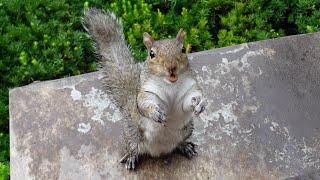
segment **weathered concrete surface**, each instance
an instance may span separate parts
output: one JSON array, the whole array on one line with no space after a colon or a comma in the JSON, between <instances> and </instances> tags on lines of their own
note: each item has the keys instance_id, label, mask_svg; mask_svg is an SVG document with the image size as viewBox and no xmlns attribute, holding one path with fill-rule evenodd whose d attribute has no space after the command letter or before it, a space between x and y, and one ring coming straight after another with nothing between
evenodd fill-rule
<instances>
[{"instance_id":1,"label":"weathered concrete surface","mask_svg":"<svg viewBox=\"0 0 320 180\"><path fill-rule=\"evenodd\" d=\"M118 161L120 157L118 141L120 133L120 115L116 107L111 104L100 83L101 74L93 73L57 80L38 83L10 90L10 111L11 179L148 179L152 178L173 179L280 179L310 172L317 172L320 168L320 33L315 33L252 43L191 54L190 58L209 101L208 108L195 123L194 141L198 144L199 156L189 161L179 155L173 155L160 159L145 159L136 172L128 172Z\"/></svg>"}]
</instances>

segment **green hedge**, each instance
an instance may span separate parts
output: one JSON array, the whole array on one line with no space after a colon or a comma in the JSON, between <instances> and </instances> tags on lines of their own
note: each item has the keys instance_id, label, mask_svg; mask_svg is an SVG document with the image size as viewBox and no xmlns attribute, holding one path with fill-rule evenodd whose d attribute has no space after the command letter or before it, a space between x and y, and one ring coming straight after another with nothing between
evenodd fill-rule
<instances>
[{"instance_id":1,"label":"green hedge","mask_svg":"<svg viewBox=\"0 0 320 180\"><path fill-rule=\"evenodd\" d=\"M145 30L150 33L157 39L175 36L179 28L183 27L187 31L186 47L189 52L200 51L216 47L220 47L247 42L295 34L313 32L318 31L320 22L320 1L316 0L227 0L116 0L109 1L95 0L88 1L76 0L72 1L60 0L51 1L47 0L0 0L0 7L0 133L0 179L7 179L9 172L9 149L8 126L9 119L8 112L8 92L9 88L25 85L36 80L43 80L54 79L89 72L96 70L96 65L90 40L83 30L81 23L81 17L85 9L94 6L107 10L113 10L122 20L126 38L132 48L133 54L138 61L142 61L146 57L146 52L142 42L142 34Z\"/></svg>"}]
</instances>

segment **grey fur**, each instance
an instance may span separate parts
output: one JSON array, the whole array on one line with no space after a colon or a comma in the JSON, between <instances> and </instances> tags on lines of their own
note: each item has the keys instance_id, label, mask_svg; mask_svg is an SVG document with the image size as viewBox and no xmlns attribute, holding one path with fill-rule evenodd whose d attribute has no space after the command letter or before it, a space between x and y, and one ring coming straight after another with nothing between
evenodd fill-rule
<instances>
[{"instance_id":1,"label":"grey fur","mask_svg":"<svg viewBox=\"0 0 320 180\"><path fill-rule=\"evenodd\" d=\"M137 112L136 99L140 82L140 70L138 65L134 61L129 48L126 44L121 23L115 16L113 13L108 12L104 12L95 8L92 8L86 12L83 20L83 24L86 30L90 35L93 41L100 66L104 75L102 81L106 91L115 104L119 107L123 117L123 127L122 134L123 140L122 145L126 155L122 159L122 161L127 163L126 167L133 170L138 159L138 144L141 140L142 136L136 122L140 115L136 113L136 117L132 117L132 112Z\"/></svg>"},{"instance_id":2,"label":"grey fur","mask_svg":"<svg viewBox=\"0 0 320 180\"><path fill-rule=\"evenodd\" d=\"M125 151L123 156L120 161L122 163L126 163L126 168L129 170L133 170L136 168L139 158L140 154L138 151L138 145L143 139L142 133L140 132L138 127L136 123L130 119L126 119L123 124L122 136L123 140L121 146L122 144L122 149Z\"/></svg>"},{"instance_id":3,"label":"grey fur","mask_svg":"<svg viewBox=\"0 0 320 180\"><path fill-rule=\"evenodd\" d=\"M181 129L182 133L184 136L185 137L183 141L186 141L192 134L194 130L194 125L193 118L189 123L185 125L183 129Z\"/></svg>"},{"instance_id":4,"label":"grey fur","mask_svg":"<svg viewBox=\"0 0 320 180\"><path fill-rule=\"evenodd\" d=\"M106 91L115 104L119 107L123 118L122 143L125 154L121 161L122 163L126 163L126 168L132 170L136 168L139 157L145 152L140 152L139 144L143 144L144 138L142 130L140 126L140 115L137 105L137 97L139 89L141 85L140 79L141 71L140 65L135 63L130 51L130 49L126 44L121 23L112 12L104 12L95 8L92 8L85 13L83 21L84 26L94 42L96 53L101 69L104 74L102 81ZM185 127L180 130L184 136L184 140L177 148L178 151L190 158L196 155L195 146L193 143L185 142L191 135L193 131L193 121L190 121ZM159 41L158 43L172 41ZM141 66L144 71L146 67ZM167 43L161 43L164 45Z\"/></svg>"},{"instance_id":5,"label":"grey fur","mask_svg":"<svg viewBox=\"0 0 320 180\"><path fill-rule=\"evenodd\" d=\"M192 134L194 130L194 123L192 119L188 124L185 125L183 129L181 129L181 131L184 136L184 140L180 143L176 149L179 153L190 159L191 158L197 155L197 153L196 149L195 149L197 145L191 142L187 142L187 140Z\"/></svg>"},{"instance_id":6,"label":"grey fur","mask_svg":"<svg viewBox=\"0 0 320 180\"><path fill-rule=\"evenodd\" d=\"M127 110L131 109L135 105L138 88L140 81L140 70L138 65L134 63L134 60L124 38L121 22L117 19L113 13L108 12L104 12L95 8L92 8L86 12L84 18L84 26L87 31L95 43L95 47L104 76L103 82L106 90L116 105L122 109Z\"/></svg>"}]
</instances>

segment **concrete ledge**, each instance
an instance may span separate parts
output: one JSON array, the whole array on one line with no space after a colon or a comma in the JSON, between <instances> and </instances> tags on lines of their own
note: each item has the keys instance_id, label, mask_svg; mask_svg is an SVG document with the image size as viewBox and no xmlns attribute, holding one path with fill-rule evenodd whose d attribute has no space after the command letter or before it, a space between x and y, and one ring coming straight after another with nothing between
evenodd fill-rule
<instances>
[{"instance_id":1,"label":"concrete ledge","mask_svg":"<svg viewBox=\"0 0 320 180\"><path fill-rule=\"evenodd\" d=\"M196 120L193 140L198 144L199 156L190 161L178 155L170 155L165 158L144 160L136 172L129 172L118 162L120 155L118 142L120 133L120 114L116 107L111 104L100 83L101 76L99 72L68 78L38 83L10 90L10 119L11 179L20 179L150 179L154 178L169 179L279 179L310 172L317 172L320 167L320 32L246 44L190 54L191 63L196 71L209 102L207 110Z\"/></svg>"}]
</instances>

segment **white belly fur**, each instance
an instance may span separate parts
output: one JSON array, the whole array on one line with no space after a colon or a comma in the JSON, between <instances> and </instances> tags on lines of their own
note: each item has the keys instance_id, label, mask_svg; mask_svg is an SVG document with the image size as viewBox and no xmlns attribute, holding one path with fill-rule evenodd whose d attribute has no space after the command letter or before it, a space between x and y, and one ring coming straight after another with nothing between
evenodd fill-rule
<instances>
[{"instance_id":1,"label":"white belly fur","mask_svg":"<svg viewBox=\"0 0 320 180\"><path fill-rule=\"evenodd\" d=\"M180 78L176 83L170 84L155 78L156 79L151 78L142 88L146 91L148 91L158 95L163 102L166 107L167 121L165 126L152 120L145 117L142 118L142 123L141 125L144 130L144 141L140 145L140 150L149 154L152 156L157 156L169 153L174 150L177 146L184 138L181 133L181 129L191 120L192 114L191 112L183 112L182 108L182 104L186 94L189 89L196 83L194 79L188 77L182 78Z\"/></svg>"}]
</instances>

